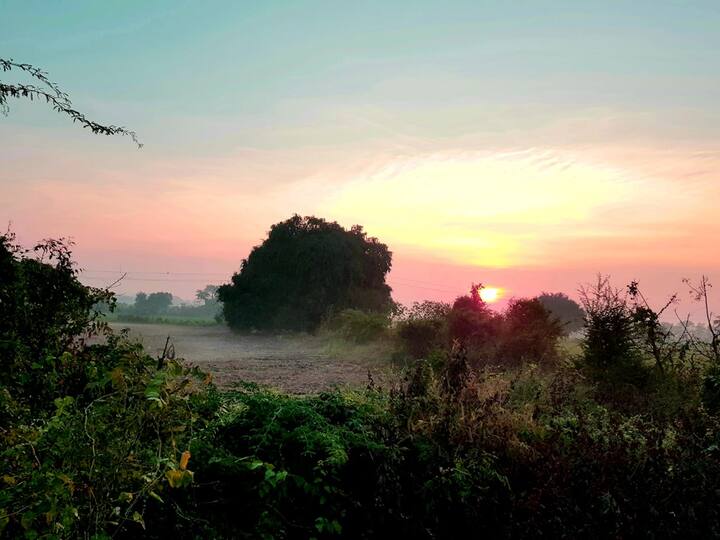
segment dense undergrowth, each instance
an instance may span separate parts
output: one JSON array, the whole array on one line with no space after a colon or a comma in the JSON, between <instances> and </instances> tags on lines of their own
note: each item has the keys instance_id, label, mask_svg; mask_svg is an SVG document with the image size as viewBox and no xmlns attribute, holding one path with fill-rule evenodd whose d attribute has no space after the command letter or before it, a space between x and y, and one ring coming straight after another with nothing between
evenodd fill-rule
<instances>
[{"instance_id":1,"label":"dense undergrowth","mask_svg":"<svg viewBox=\"0 0 720 540\"><path fill-rule=\"evenodd\" d=\"M0 245L0 536L10 538L455 538L480 535L504 538L720 537L720 434L715 333L708 344L668 334L632 293L624 297L601 283L587 294L587 335L576 358L562 354L557 347L562 330L532 301L517 301L502 316L491 313L471 294L452 305L418 305L389 328L357 312L343 315L339 326L368 340L392 333L409 363L403 380L383 389L368 381L368 389L295 398L248 384L221 394L207 376L175 359L171 347L153 358L122 334L113 334L92 306L113 301L105 291L80 286L66 245L47 241L28 254L5 236Z\"/></svg>"}]
</instances>

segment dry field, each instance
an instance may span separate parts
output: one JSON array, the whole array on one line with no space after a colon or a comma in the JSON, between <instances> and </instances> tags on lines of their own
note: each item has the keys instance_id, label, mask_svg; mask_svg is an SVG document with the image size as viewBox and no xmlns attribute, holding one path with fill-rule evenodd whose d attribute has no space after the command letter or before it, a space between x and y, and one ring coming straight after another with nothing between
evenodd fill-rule
<instances>
[{"instance_id":1,"label":"dry field","mask_svg":"<svg viewBox=\"0 0 720 540\"><path fill-rule=\"evenodd\" d=\"M390 351L387 344L353 345L329 338L304 335L251 335L234 333L224 326L201 327L157 324L123 323L111 323L114 329L128 328L132 338L141 342L150 354L158 355L162 353L168 335L175 348L176 355L212 374L216 383L223 388L231 388L233 384L241 380L254 382L296 394L314 393L338 386L360 387L367 384L369 370L377 383L384 384L392 377L390 365Z\"/></svg>"}]
</instances>

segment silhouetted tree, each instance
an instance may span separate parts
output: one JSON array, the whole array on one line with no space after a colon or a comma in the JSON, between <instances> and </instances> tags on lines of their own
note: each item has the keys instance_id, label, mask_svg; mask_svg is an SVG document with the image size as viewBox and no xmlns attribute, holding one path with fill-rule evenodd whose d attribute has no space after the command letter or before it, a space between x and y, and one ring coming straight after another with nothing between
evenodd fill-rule
<instances>
[{"instance_id":1,"label":"silhouetted tree","mask_svg":"<svg viewBox=\"0 0 720 540\"><path fill-rule=\"evenodd\" d=\"M205 306L217 304L217 292L220 286L208 284L205 288L196 291L196 299L203 302Z\"/></svg>"},{"instance_id":2,"label":"silhouetted tree","mask_svg":"<svg viewBox=\"0 0 720 540\"><path fill-rule=\"evenodd\" d=\"M520 363L531 362L542 365L552 364L557 358L557 344L563 333L562 323L548 311L538 299L511 299L503 317L501 345L498 354L498 359L504 363Z\"/></svg>"},{"instance_id":3,"label":"silhouetted tree","mask_svg":"<svg viewBox=\"0 0 720 540\"><path fill-rule=\"evenodd\" d=\"M563 330L567 333L578 331L583 327L585 314L581 306L576 302L563 293L552 293L544 292L536 298L547 311L561 323Z\"/></svg>"},{"instance_id":4,"label":"silhouetted tree","mask_svg":"<svg viewBox=\"0 0 720 540\"><path fill-rule=\"evenodd\" d=\"M608 277L599 275L596 283L581 287L579 293L585 313L585 338L582 345L584 359L594 376L614 382L631 383L637 385L643 384L646 374L643 368L642 357L642 336L636 324L627 293L613 287Z\"/></svg>"},{"instance_id":5,"label":"silhouetted tree","mask_svg":"<svg viewBox=\"0 0 720 540\"><path fill-rule=\"evenodd\" d=\"M135 132L119 126L100 124L87 118L84 114L75 109L67 93L61 90L59 86L48 79L47 73L29 64L15 62L11 59L0 59L0 72L6 73L14 70L40 83L40 85L17 82L10 83L0 80L0 113L7 114L9 110L8 99L13 98L19 99L40 100L50 104L54 110L67 116L95 134L128 136L140 147L142 147Z\"/></svg>"},{"instance_id":6,"label":"silhouetted tree","mask_svg":"<svg viewBox=\"0 0 720 540\"><path fill-rule=\"evenodd\" d=\"M458 341L464 345L470 345L476 347L485 345L497 335L497 320L496 315L482 299L479 292L482 288L482 284L472 284L469 295L461 296L456 299L449 313L448 320L450 338Z\"/></svg>"},{"instance_id":7,"label":"silhouetted tree","mask_svg":"<svg viewBox=\"0 0 720 540\"><path fill-rule=\"evenodd\" d=\"M148 295L143 292L139 292L136 296L134 308L138 315L156 315L166 312L172 303L172 294L168 292L155 292Z\"/></svg>"},{"instance_id":8,"label":"silhouetted tree","mask_svg":"<svg viewBox=\"0 0 720 540\"><path fill-rule=\"evenodd\" d=\"M272 226L267 239L260 246L256 246L242 263L240 272L233 275L231 284L220 286L217 297L224 303L224 317L230 326L239 329L282 329L313 330L329 312L352 308L370 311L386 311L391 306L390 289L384 280L391 267L391 254L386 245L366 235L361 226L355 225L349 231L334 222L328 222L320 218L295 216Z\"/></svg>"}]
</instances>

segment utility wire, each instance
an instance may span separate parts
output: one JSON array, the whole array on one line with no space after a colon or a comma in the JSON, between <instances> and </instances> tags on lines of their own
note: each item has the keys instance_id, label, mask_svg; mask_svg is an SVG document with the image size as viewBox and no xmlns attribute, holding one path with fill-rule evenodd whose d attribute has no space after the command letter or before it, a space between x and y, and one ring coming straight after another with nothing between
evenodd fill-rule
<instances>
[{"instance_id":1,"label":"utility wire","mask_svg":"<svg viewBox=\"0 0 720 540\"><path fill-rule=\"evenodd\" d=\"M173 272L151 271L130 271L124 272L119 270L99 269L88 269L83 272L97 273L122 274L127 274L122 281L169 282L186 282L197 283L210 281L210 276L222 277L227 280L231 279L228 273L214 272ZM388 280L391 284L395 284L417 289L431 290L436 292L459 293L457 289L444 288L439 284L427 281L403 277L395 277L391 275ZM90 280L107 280L108 278L104 276L97 276L87 275L83 273L80 278ZM172 276L205 276L208 278L177 278ZM154 276L168 276L166 277L143 277L138 274L146 274Z\"/></svg>"}]
</instances>

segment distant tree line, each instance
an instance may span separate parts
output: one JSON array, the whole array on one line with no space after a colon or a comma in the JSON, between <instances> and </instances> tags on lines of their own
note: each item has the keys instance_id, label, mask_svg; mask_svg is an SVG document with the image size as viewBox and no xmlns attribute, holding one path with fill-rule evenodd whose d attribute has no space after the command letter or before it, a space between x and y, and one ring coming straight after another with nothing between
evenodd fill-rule
<instances>
[{"instance_id":1,"label":"distant tree line","mask_svg":"<svg viewBox=\"0 0 720 540\"><path fill-rule=\"evenodd\" d=\"M138 292L132 304L117 303L113 317L130 321L134 320L166 318L175 319L198 319L219 321L221 317L222 307L217 298L218 285L208 285L202 289L196 291L196 304L187 304L173 305L173 295L168 292Z\"/></svg>"}]
</instances>

